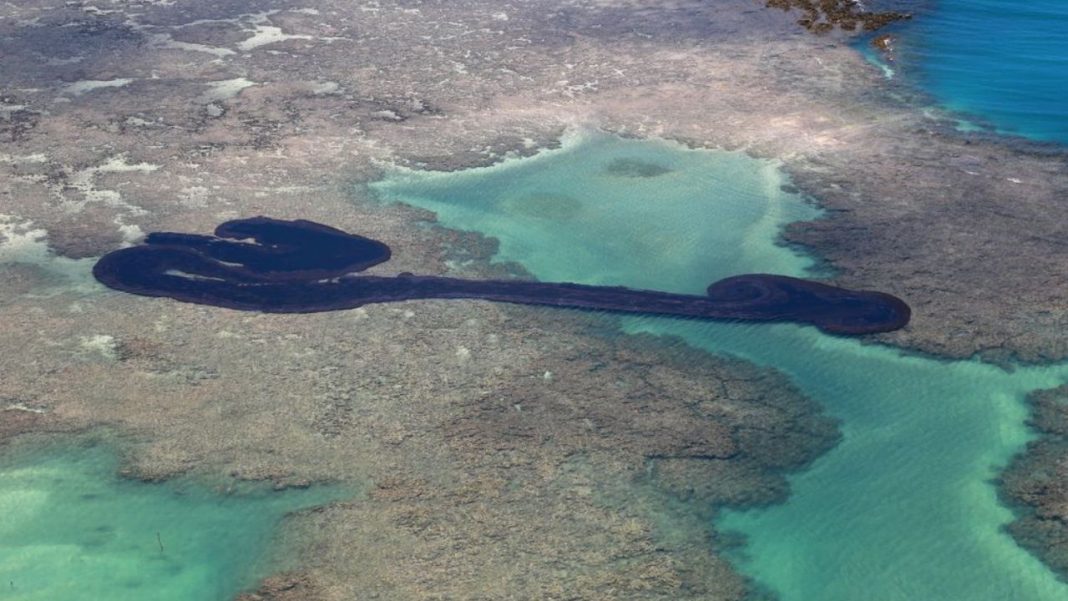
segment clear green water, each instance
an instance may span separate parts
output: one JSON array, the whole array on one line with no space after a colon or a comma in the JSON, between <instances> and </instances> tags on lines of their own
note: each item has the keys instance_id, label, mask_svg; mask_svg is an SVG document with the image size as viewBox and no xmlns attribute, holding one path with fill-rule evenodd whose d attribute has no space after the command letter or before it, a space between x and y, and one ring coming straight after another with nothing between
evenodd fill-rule
<instances>
[{"instance_id":1,"label":"clear green water","mask_svg":"<svg viewBox=\"0 0 1068 601\"><path fill-rule=\"evenodd\" d=\"M792 480L793 494L787 503L767 509L725 512L718 527L744 534L748 542L735 559L740 568L786 601L963 601L1068 600L1068 587L1000 530L1012 514L998 503L991 478L1028 439L1024 394L1068 380L1068 366L1021 369L1011 373L973 361L947 362L905 355L889 349L826 336L810 328L707 323L656 318L626 318L625 330L678 335L711 352L733 354L783 371L843 423L844 442ZM698 293L716 278L735 273L764 272L803 275L812 262L775 242L783 223L818 215L800 199L779 190L784 181L775 164L732 153L688 150L668 142L624 140L595 133L570 138L562 149L492 167L453 173L397 172L371 187L384 201L401 201L436 211L444 226L479 231L501 239L500 259L519 261L541 280L617 284ZM672 170L647 179L619 175L620 158Z\"/></svg>"},{"instance_id":2,"label":"clear green water","mask_svg":"<svg viewBox=\"0 0 1068 601\"><path fill-rule=\"evenodd\" d=\"M225 494L182 480L154 485L118 478L116 456L102 445L79 445L6 449L0 460L0 599L26 601L230 601L238 592L254 584L278 563L269 561L264 552L285 513L325 502L338 498L337 489L309 489L279 493L258 487Z\"/></svg>"}]
</instances>

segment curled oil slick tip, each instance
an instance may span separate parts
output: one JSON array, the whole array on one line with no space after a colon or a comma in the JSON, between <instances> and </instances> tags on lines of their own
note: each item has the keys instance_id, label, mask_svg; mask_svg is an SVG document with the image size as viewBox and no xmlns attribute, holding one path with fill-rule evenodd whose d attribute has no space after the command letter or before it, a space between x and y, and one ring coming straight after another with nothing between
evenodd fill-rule
<instances>
[{"instance_id":1,"label":"curled oil slick tip","mask_svg":"<svg viewBox=\"0 0 1068 601\"><path fill-rule=\"evenodd\" d=\"M117 250L102 257L93 268L94 276L106 286L129 293L244 310L278 313L302 313L350 309L367 304L422 299L478 299L502 302L729 321L790 322L813 325L826 333L856 335L896 330L908 324L911 309L901 300L886 293L852 290L788 276L757 274L733 276L711 284L706 297L618 287L520 281L476 280L406 274L395 276L356 275L391 258L388 245L307 220L288 221L256 217L225 222L217 227L214 236L163 232L150 234L140 246Z\"/></svg>"}]
</instances>

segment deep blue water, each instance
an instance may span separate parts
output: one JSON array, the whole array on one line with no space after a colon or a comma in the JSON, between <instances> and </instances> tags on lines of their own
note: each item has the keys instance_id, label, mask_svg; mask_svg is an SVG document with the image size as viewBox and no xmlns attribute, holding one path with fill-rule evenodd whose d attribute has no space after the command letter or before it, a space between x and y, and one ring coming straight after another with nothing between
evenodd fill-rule
<instances>
[{"instance_id":1,"label":"deep blue water","mask_svg":"<svg viewBox=\"0 0 1068 601\"><path fill-rule=\"evenodd\" d=\"M1002 132L1068 144L1068 0L933 0L919 6L910 1L907 7L914 12L914 19L897 28L897 72L933 95L947 108L969 114Z\"/></svg>"}]
</instances>

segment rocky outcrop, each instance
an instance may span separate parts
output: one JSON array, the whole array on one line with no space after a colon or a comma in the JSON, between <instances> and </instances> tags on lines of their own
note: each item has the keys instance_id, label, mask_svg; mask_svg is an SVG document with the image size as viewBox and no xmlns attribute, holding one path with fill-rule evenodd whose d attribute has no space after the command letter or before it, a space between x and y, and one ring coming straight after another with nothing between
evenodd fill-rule
<instances>
[{"instance_id":1,"label":"rocky outcrop","mask_svg":"<svg viewBox=\"0 0 1068 601\"><path fill-rule=\"evenodd\" d=\"M856 0L767 0L767 6L784 10L800 10L804 14L797 23L814 33L826 33L837 27L846 31L873 31L894 22L911 18L909 14L895 11L873 12L864 10Z\"/></svg>"}]
</instances>

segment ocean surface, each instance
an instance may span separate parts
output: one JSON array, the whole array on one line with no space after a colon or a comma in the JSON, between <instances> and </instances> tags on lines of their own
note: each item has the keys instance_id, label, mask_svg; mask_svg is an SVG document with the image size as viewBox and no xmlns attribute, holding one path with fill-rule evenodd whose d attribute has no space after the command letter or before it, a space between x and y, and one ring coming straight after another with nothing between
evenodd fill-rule
<instances>
[{"instance_id":1,"label":"ocean surface","mask_svg":"<svg viewBox=\"0 0 1068 601\"><path fill-rule=\"evenodd\" d=\"M974 361L949 362L917 357L792 325L741 325L652 318L623 318L623 331L675 335L712 353L738 356L781 370L843 424L844 441L807 470L791 478L793 493L786 504L757 510L725 512L718 527L743 534L747 542L734 558L740 568L784 601L928 600L1051 601L1068 599L1068 587L1001 530L1012 514L998 502L991 478L1029 438L1023 397L1029 390L1054 386L1068 378L1068 366L1018 369L1010 372ZM819 216L801 197L782 191L787 182L775 163L729 152L692 150L664 141L636 141L588 133L574 136L560 149L486 168L450 173L399 171L371 186L382 201L407 203L434 211L444 227L479 231L501 239L499 259L518 261L541 280L624 285L697 294L724 275L751 272L808 275L812 260L775 242L784 223Z\"/></svg>"},{"instance_id":2,"label":"ocean surface","mask_svg":"<svg viewBox=\"0 0 1068 601\"><path fill-rule=\"evenodd\" d=\"M77 441L70 443L6 447L0 461L0 598L24 601L187 601L228 600L284 565L266 553L285 513L337 499L339 491L321 488L276 493L263 485L221 492L182 478L159 484L147 484L117 476L119 460L108 446Z\"/></svg>"},{"instance_id":3,"label":"ocean surface","mask_svg":"<svg viewBox=\"0 0 1068 601\"><path fill-rule=\"evenodd\" d=\"M1068 3L1064 0L932 0L923 2L911 1L904 6L915 14L914 19L890 29L899 39L895 45L897 58L896 73L930 93L945 107L965 114L965 119L1001 132L1061 143L1068 143Z\"/></svg>"}]
</instances>

